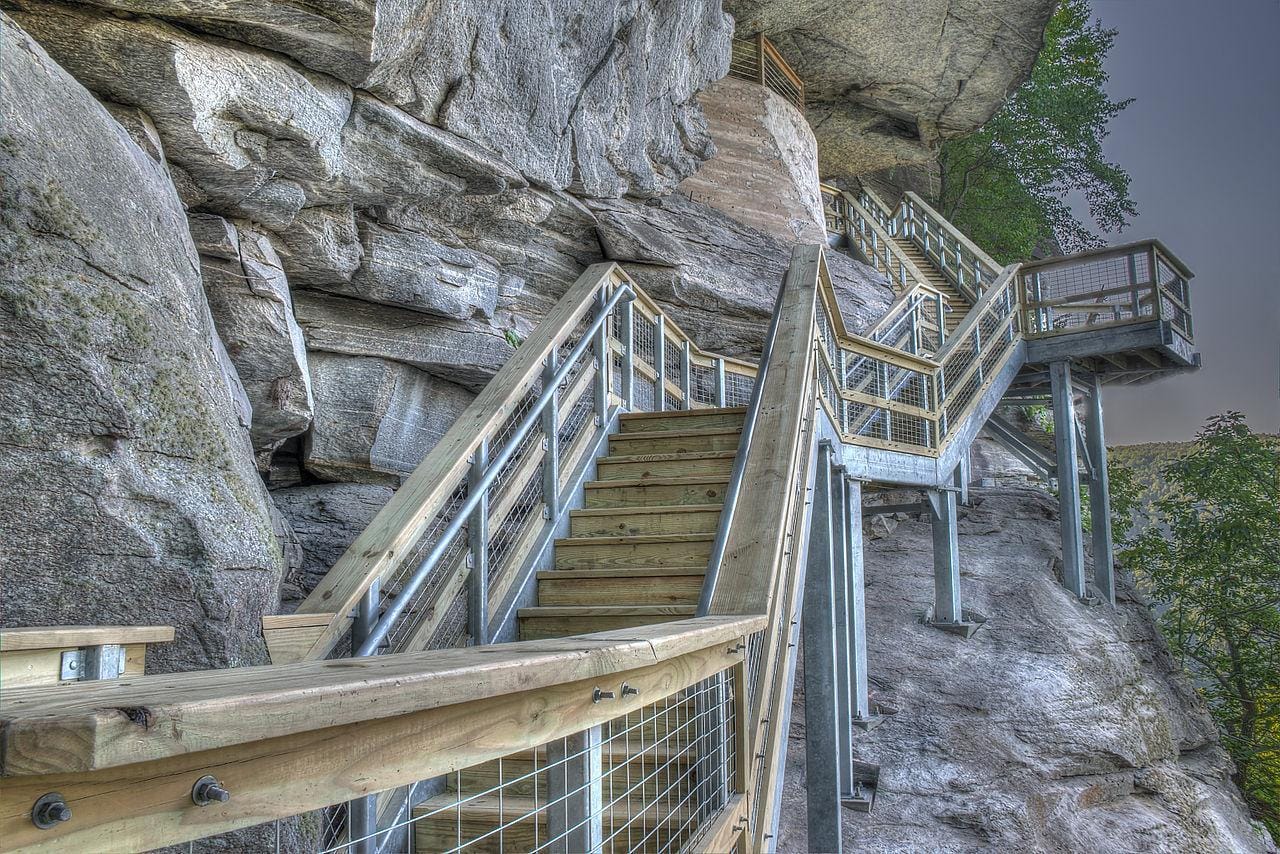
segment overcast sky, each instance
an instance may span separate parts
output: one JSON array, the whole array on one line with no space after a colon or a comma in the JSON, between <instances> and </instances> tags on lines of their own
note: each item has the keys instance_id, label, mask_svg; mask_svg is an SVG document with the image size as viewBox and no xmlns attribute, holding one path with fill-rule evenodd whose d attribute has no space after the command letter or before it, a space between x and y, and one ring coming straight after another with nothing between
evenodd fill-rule
<instances>
[{"instance_id":1,"label":"overcast sky","mask_svg":"<svg viewBox=\"0 0 1280 854\"><path fill-rule=\"evenodd\" d=\"M1107 63L1112 97L1138 99L1111 124L1107 155L1129 171L1140 216L1114 243L1157 236L1196 273L1192 289L1196 341L1204 363L1200 371L1106 394L1108 444L1191 439L1208 415L1228 409L1244 411L1255 431L1280 432L1280 50L1280 0L1092 0L1095 15L1119 33Z\"/></svg>"}]
</instances>

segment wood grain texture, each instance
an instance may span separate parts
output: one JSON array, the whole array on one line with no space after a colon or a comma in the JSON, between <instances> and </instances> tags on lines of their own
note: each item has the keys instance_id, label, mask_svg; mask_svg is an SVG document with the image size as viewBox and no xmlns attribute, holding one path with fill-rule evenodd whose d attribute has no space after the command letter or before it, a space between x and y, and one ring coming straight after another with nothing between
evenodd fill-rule
<instances>
[{"instance_id":1,"label":"wood grain texture","mask_svg":"<svg viewBox=\"0 0 1280 854\"><path fill-rule=\"evenodd\" d=\"M616 633L531 644L514 644L282 665L147 676L38 689L5 691L0 702L0 777L110 768L477 700L511 691L526 691L663 660L753 631L760 617L692 619L673 626L649 626Z\"/></svg>"},{"instance_id":2,"label":"wood grain texture","mask_svg":"<svg viewBox=\"0 0 1280 854\"><path fill-rule=\"evenodd\" d=\"M535 688L527 684L508 691L471 669L471 690L414 692L416 710L405 711L403 683L384 697L391 703L369 702L369 686L356 691L346 678L347 692L358 698L368 720L316 729L300 729L298 717L280 722L290 734L194 753L178 752L162 758L93 771L13 778L0 787L0 836L9 849L37 851L116 852L149 849L213 835L444 774L537 745L633 711L736 664L742 657L723 635L715 643L653 662L657 649L644 640L650 663L628 667L645 660L639 649L615 659L616 642L577 656L595 660L597 671L581 679L582 668L518 666L526 673L556 674L554 683ZM45 832L30 822L31 804L48 790L63 793L76 818ZM204 774L214 774L234 795L228 803L202 808L191 805L192 782ZM603 686L616 691L623 680L640 694L605 703L592 703L592 689ZM49 756L85 756L82 751L67 752L67 742L54 740ZM224 734L247 732L242 726L228 727L224 710L217 729ZM315 717L307 710L334 706L307 701L301 718ZM334 662L308 662L289 666L303 671ZM134 746L163 742L163 738L134 740ZM340 662L362 671L365 660ZM481 696L468 701L459 700L479 687ZM543 647L566 646L574 641L548 641ZM492 657L502 658L502 647L490 647ZM577 639L577 644L592 647L592 639ZM398 713L384 714L393 705Z\"/></svg>"},{"instance_id":3,"label":"wood grain texture","mask_svg":"<svg viewBox=\"0 0 1280 854\"><path fill-rule=\"evenodd\" d=\"M22 650L53 649L70 649L108 644L164 643L174 641L175 627L158 625L136 626L104 625L100 626L59 626L0 628L0 653Z\"/></svg>"}]
</instances>

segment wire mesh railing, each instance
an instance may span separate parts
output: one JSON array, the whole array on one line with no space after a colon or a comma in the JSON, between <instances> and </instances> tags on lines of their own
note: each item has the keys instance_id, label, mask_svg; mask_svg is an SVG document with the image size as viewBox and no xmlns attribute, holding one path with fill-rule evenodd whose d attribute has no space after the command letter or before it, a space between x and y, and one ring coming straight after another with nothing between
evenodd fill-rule
<instances>
[{"instance_id":1,"label":"wire mesh railing","mask_svg":"<svg viewBox=\"0 0 1280 854\"><path fill-rule=\"evenodd\" d=\"M1166 321L1188 342L1193 341L1189 283L1192 276L1188 269L1157 241L1149 240L1083 253L1063 259L1048 259L1023 265L1021 275L1026 327L1032 337L1154 320Z\"/></svg>"}]
</instances>

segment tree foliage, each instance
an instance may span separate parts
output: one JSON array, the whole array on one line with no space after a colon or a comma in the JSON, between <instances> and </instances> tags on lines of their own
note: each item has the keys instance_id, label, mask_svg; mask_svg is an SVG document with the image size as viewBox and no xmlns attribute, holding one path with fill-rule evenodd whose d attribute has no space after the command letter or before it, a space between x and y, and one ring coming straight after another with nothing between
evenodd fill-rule
<instances>
[{"instance_id":1,"label":"tree foliage","mask_svg":"<svg viewBox=\"0 0 1280 854\"><path fill-rule=\"evenodd\" d=\"M1024 260L1052 241L1068 252L1101 244L1101 235L1075 217L1066 200L1071 193L1082 193L1095 228L1104 232L1120 231L1137 212L1129 193L1129 174L1103 156L1102 145L1108 122L1126 108L1133 100L1111 101L1103 87L1108 78L1103 65L1117 33L1091 21L1086 0L1064 0L1046 28L1045 43L1029 78L990 121L972 135L945 143L940 154L941 180L938 200L942 214L1002 263Z\"/></svg>"},{"instance_id":2,"label":"tree foliage","mask_svg":"<svg viewBox=\"0 0 1280 854\"><path fill-rule=\"evenodd\" d=\"M1172 649L1204 694L1222 730L1224 744L1237 765L1236 780L1255 815L1280 839L1280 440L1251 432L1240 413L1229 412L1210 419L1189 454L1165 466L1164 475L1172 488L1170 496L1157 500L1148 525L1121 537L1120 558L1155 599L1161 628ZM1126 501L1126 476L1118 479L1120 502ZM1128 530L1128 517L1116 518L1116 532Z\"/></svg>"}]
</instances>

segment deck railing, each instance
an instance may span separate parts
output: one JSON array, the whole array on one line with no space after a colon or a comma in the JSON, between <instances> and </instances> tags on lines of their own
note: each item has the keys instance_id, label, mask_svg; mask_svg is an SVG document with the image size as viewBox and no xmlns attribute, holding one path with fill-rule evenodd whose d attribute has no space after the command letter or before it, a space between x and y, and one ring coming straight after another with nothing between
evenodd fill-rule
<instances>
[{"instance_id":1,"label":"deck railing","mask_svg":"<svg viewBox=\"0 0 1280 854\"><path fill-rule=\"evenodd\" d=\"M770 89L783 97L803 113L805 108L804 83L773 45L762 33L750 39L733 38L729 76L751 81Z\"/></svg>"},{"instance_id":2,"label":"deck railing","mask_svg":"<svg viewBox=\"0 0 1280 854\"><path fill-rule=\"evenodd\" d=\"M1166 321L1188 343L1193 342L1190 296L1191 271L1157 240L1146 240L1060 258L1030 262L1022 266L1021 277L1028 334L1035 337L1152 320Z\"/></svg>"},{"instance_id":3,"label":"deck railing","mask_svg":"<svg viewBox=\"0 0 1280 854\"><path fill-rule=\"evenodd\" d=\"M987 286L1001 273L1001 266L915 193L907 190L897 209L890 209L870 187L864 186L858 197L860 205L872 215L873 219L893 237L909 239L918 246L935 266L972 302L977 302Z\"/></svg>"}]
</instances>

